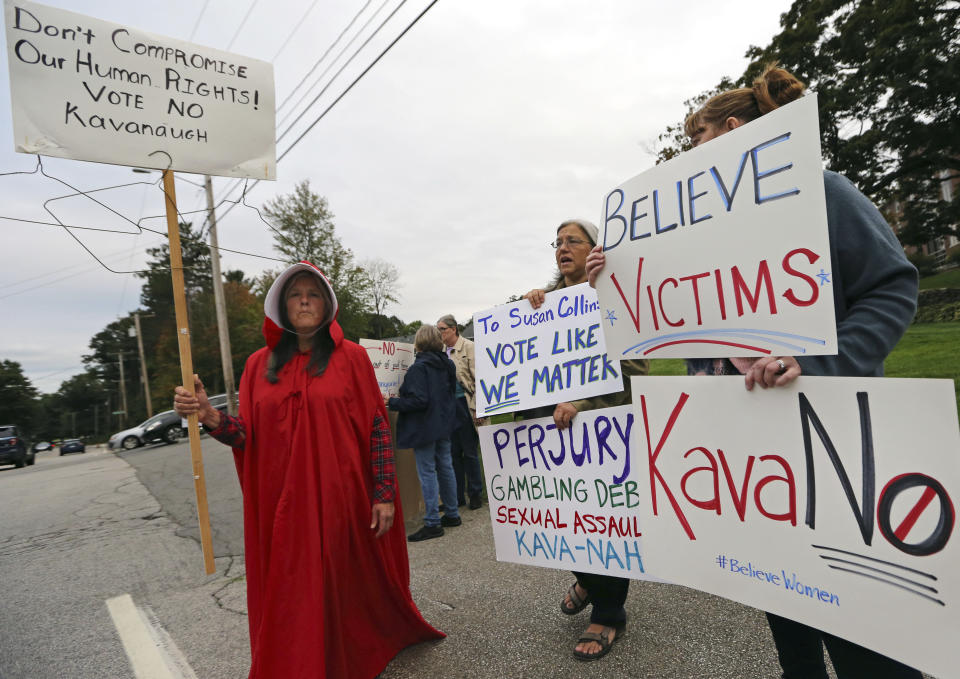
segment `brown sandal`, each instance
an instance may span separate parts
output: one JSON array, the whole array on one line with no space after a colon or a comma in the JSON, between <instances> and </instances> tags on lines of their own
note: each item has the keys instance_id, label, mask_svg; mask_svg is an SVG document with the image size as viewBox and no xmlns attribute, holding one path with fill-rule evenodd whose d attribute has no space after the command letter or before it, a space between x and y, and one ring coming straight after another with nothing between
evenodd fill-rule
<instances>
[{"instance_id":1,"label":"brown sandal","mask_svg":"<svg viewBox=\"0 0 960 679\"><path fill-rule=\"evenodd\" d=\"M573 583L568 590L566 596L560 601L560 611L567 615L574 615L580 613L587 605L592 602L588 591L582 599L577 592L577 583ZM568 596L572 606L567 606L567 598Z\"/></svg>"},{"instance_id":2,"label":"brown sandal","mask_svg":"<svg viewBox=\"0 0 960 679\"><path fill-rule=\"evenodd\" d=\"M604 626L600 633L584 632L578 640L577 644L588 642L595 642L599 644L601 648L597 653L587 653L574 648L573 655L576 659L583 661L590 661L597 660L609 653L614 643L620 639L625 633L626 625L626 621L613 627L608 626ZM616 633L612 639L610 638L612 631Z\"/></svg>"}]
</instances>

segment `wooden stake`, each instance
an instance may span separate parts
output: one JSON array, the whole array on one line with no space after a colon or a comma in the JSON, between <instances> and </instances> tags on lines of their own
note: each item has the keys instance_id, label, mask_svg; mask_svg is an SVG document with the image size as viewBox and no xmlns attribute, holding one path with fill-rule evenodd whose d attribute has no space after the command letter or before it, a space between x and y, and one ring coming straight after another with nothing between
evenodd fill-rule
<instances>
[{"instance_id":1,"label":"wooden stake","mask_svg":"<svg viewBox=\"0 0 960 679\"><path fill-rule=\"evenodd\" d=\"M163 173L163 181L166 198L166 212L169 240L169 249L182 377L182 383L193 395L194 391L193 369L185 288L173 172L166 169ZM214 560L201 447L198 416L196 414L188 416L188 429L202 551L204 560L205 572L209 575L216 571Z\"/></svg>"}]
</instances>

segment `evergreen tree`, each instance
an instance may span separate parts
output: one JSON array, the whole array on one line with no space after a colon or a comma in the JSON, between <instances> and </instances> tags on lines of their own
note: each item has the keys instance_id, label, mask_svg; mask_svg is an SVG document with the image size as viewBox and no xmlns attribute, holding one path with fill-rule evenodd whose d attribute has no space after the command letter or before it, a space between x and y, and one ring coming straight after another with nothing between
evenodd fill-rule
<instances>
[{"instance_id":1,"label":"evergreen tree","mask_svg":"<svg viewBox=\"0 0 960 679\"><path fill-rule=\"evenodd\" d=\"M332 283L340 306L338 320L348 338L356 340L366 329L368 312L371 304L369 279L363 269L355 263L353 252L342 244L336 233L333 217L326 200L311 190L307 179L296 185L292 194L278 197L266 203L263 211L274 227L274 248L283 257L291 262L306 260L318 266Z\"/></svg>"},{"instance_id":2,"label":"evergreen tree","mask_svg":"<svg viewBox=\"0 0 960 679\"><path fill-rule=\"evenodd\" d=\"M766 47L751 47L745 55L752 61L736 85L748 86L768 62L777 61L818 93L822 148L828 167L847 176L879 206L897 206L905 227L899 234L903 243L918 245L945 234L960 235L960 191L954 190L951 201L941 199L941 182L960 177L960 20L960 8L952 0L798 0L781 17L781 30ZM657 155L664 160L683 149L682 125L669 127L659 140L667 145ZM687 113L698 106L710 92L688 102Z\"/></svg>"},{"instance_id":3,"label":"evergreen tree","mask_svg":"<svg viewBox=\"0 0 960 679\"><path fill-rule=\"evenodd\" d=\"M38 393L36 389L24 374L20 363L9 360L0 360L0 424L9 425L17 425L25 432L29 432L35 423L35 417L38 407Z\"/></svg>"}]
</instances>

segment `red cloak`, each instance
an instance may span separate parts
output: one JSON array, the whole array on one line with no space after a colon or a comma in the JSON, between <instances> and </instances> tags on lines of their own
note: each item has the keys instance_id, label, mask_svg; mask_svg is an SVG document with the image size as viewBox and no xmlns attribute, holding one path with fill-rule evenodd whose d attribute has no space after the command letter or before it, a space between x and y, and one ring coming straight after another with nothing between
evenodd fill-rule
<instances>
[{"instance_id":1,"label":"red cloak","mask_svg":"<svg viewBox=\"0 0 960 679\"><path fill-rule=\"evenodd\" d=\"M370 457L370 439L375 413L387 417L371 363L362 347L344 340L342 331L335 321L329 327L336 345L323 377L307 376L308 353L298 353L284 366L275 385L264 379L269 348L260 349L247 360L240 387L240 413L246 427L245 449L233 449L243 494L248 609L252 659L250 679L367 679L376 676L401 649L415 643L445 636L424 621L411 597L404 525L398 495L395 500L396 514L392 529L378 540L370 528L373 482Z\"/></svg>"}]
</instances>

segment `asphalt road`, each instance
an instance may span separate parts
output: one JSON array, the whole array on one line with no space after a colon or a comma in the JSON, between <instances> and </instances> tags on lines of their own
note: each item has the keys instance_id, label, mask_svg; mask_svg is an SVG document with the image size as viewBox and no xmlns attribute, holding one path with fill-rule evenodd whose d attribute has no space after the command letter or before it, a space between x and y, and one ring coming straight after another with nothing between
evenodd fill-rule
<instances>
[{"instance_id":1,"label":"asphalt road","mask_svg":"<svg viewBox=\"0 0 960 679\"><path fill-rule=\"evenodd\" d=\"M246 676L249 652L245 608L239 490L229 450L206 438L203 447L218 573L205 577L198 542L188 448L185 443L114 454L101 451L63 458L44 453L33 468L0 468L0 679L124 679L135 677L105 601L128 593L179 678L232 679ZM582 677L684 679L775 679L780 673L762 613L716 597L670 585L634 582L627 602L628 632L605 659L587 664L572 659L571 651L588 615L562 616L557 606L572 577L568 573L495 561L488 506L480 510L463 512L464 523L439 539L409 545L412 594L428 621L447 633L447 639L406 649L382 672L381 679L446 678Z\"/></svg>"}]
</instances>

